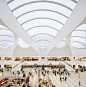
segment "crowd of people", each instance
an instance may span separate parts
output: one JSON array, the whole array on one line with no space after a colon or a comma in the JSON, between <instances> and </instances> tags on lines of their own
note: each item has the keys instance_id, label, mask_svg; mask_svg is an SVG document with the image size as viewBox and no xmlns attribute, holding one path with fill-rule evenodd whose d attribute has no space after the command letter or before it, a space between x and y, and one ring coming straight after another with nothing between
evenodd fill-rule
<instances>
[{"instance_id":1,"label":"crowd of people","mask_svg":"<svg viewBox=\"0 0 86 87\"><path fill-rule=\"evenodd\" d=\"M60 77L60 81L63 82L61 81L66 81L67 77L66 75L71 76L69 72L68 71L64 69L63 71L60 71L60 68L58 71L54 70L52 70L52 73L56 75L55 76L59 75Z\"/></svg>"},{"instance_id":2,"label":"crowd of people","mask_svg":"<svg viewBox=\"0 0 86 87\"><path fill-rule=\"evenodd\" d=\"M41 73L43 77L46 77L48 75L49 76L52 70L52 74L56 76L58 75L59 77L60 82L63 82L67 80L67 78L71 77L71 75L68 70L64 69L63 71L59 68L58 70L54 69L51 68L51 71L47 70L41 70ZM16 71L18 72L14 71L12 73L9 69L9 72L11 72L11 75L15 75L20 76L21 73L22 77L21 79L19 78L18 78L15 80L14 80L12 84L18 84L19 86L20 87L34 87L32 86L31 86L27 80L27 76L25 72L25 70L24 72L22 68L21 71ZM43 79L40 78L39 81L39 87L43 87L44 84L46 87L49 87L49 83L50 84L48 80L46 79L47 80ZM34 76L32 72L28 71L28 76L32 77L33 79L33 75ZM79 77L80 79L80 72L79 74L77 69L76 71L75 69L75 74L78 73L78 79ZM37 71L35 67L34 70L37 75ZM79 87L80 85L81 87L81 83L79 79ZM57 87L53 85L53 84L52 82L52 87ZM2 74L3 72L3 67L2 69Z\"/></svg>"}]
</instances>

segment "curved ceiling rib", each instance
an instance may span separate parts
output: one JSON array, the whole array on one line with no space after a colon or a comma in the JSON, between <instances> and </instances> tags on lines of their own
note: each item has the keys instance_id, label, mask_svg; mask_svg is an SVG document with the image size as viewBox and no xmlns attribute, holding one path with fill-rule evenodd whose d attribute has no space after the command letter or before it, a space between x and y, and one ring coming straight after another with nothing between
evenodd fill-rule
<instances>
[{"instance_id":1,"label":"curved ceiling rib","mask_svg":"<svg viewBox=\"0 0 86 87\"><path fill-rule=\"evenodd\" d=\"M54 37L54 36L49 34L43 33L38 33L40 34L36 34L32 36L31 37L31 38L37 35L48 35L52 37Z\"/></svg>"},{"instance_id":2,"label":"curved ceiling rib","mask_svg":"<svg viewBox=\"0 0 86 87\"><path fill-rule=\"evenodd\" d=\"M12 37L14 36L7 35L0 35L1 36L5 36L14 38Z\"/></svg>"},{"instance_id":3,"label":"curved ceiling rib","mask_svg":"<svg viewBox=\"0 0 86 87\"><path fill-rule=\"evenodd\" d=\"M75 43L73 43L73 46L75 48L77 47L77 48L82 48L82 49L85 48L82 46L85 45L86 46L86 24L83 24L78 27L72 32L72 42L78 42L75 44ZM78 43L84 44L83 45L80 45L80 44L78 45ZM76 44L77 44L77 45ZM79 47L80 46L80 47ZM86 48L86 47L85 47Z\"/></svg>"},{"instance_id":4,"label":"curved ceiling rib","mask_svg":"<svg viewBox=\"0 0 86 87\"><path fill-rule=\"evenodd\" d=\"M20 15L17 17L15 18L17 19L24 15L32 12L41 11L47 11L56 13L61 15L67 18L69 18L67 16L59 12L53 10L45 9L35 9L37 10L32 10L24 13Z\"/></svg>"},{"instance_id":5,"label":"curved ceiling rib","mask_svg":"<svg viewBox=\"0 0 86 87\"><path fill-rule=\"evenodd\" d=\"M45 34L39 33L41 34L37 34L30 38L32 38L36 43L36 41L45 40L46 42L46 40L50 42L51 42L54 37L55 36L53 36L49 34Z\"/></svg>"},{"instance_id":6,"label":"curved ceiling rib","mask_svg":"<svg viewBox=\"0 0 86 87\"><path fill-rule=\"evenodd\" d=\"M51 18L43 17L37 17L39 18L35 18L28 20L21 24L22 25L33 20L40 19L46 19L54 21L59 23L63 25L65 25L59 21L56 20Z\"/></svg>"},{"instance_id":7,"label":"curved ceiling rib","mask_svg":"<svg viewBox=\"0 0 86 87\"><path fill-rule=\"evenodd\" d=\"M9 29L4 26L0 25L0 49L6 49L10 47L12 47L13 41L13 34Z\"/></svg>"},{"instance_id":8,"label":"curved ceiling rib","mask_svg":"<svg viewBox=\"0 0 86 87\"><path fill-rule=\"evenodd\" d=\"M4 40L0 41L1 42L5 42L3 41L10 42L14 42L12 41L7 40Z\"/></svg>"},{"instance_id":9,"label":"curved ceiling rib","mask_svg":"<svg viewBox=\"0 0 86 87\"><path fill-rule=\"evenodd\" d=\"M8 4L12 2L13 1L15 0L10 0L6 3ZM70 0L73 1L74 3L78 3L77 2L76 0Z\"/></svg>"},{"instance_id":10,"label":"curved ceiling rib","mask_svg":"<svg viewBox=\"0 0 86 87\"><path fill-rule=\"evenodd\" d=\"M55 39L50 43L50 45L48 46L48 48L47 48L47 53L46 53L48 55L48 53L51 51L51 49L53 49L56 46L56 44L58 44L64 38L67 37L72 31L75 30L76 27L79 26L81 22L83 21L86 15L85 8L86 9L86 0L79 0L75 9L74 9L73 14L70 17L64 26L62 28L58 35L55 37ZM78 21L77 19L79 19ZM79 15L77 16L77 15ZM82 8L83 8L83 9ZM65 31L66 31L66 32ZM65 33L64 33L65 32Z\"/></svg>"},{"instance_id":11,"label":"curved ceiling rib","mask_svg":"<svg viewBox=\"0 0 86 87\"><path fill-rule=\"evenodd\" d=\"M29 2L21 5L13 9L12 12L16 10L17 9L29 4L38 3L42 2L55 4L62 6L70 10L70 11L74 11L69 7L67 6L57 2L53 1L31 1L33 2Z\"/></svg>"},{"instance_id":12,"label":"curved ceiling rib","mask_svg":"<svg viewBox=\"0 0 86 87\"><path fill-rule=\"evenodd\" d=\"M50 41L43 39L41 39L34 42L45 41L50 42Z\"/></svg>"},{"instance_id":13,"label":"curved ceiling rib","mask_svg":"<svg viewBox=\"0 0 86 87\"><path fill-rule=\"evenodd\" d=\"M86 37L80 36L72 36L72 38L77 37L86 39Z\"/></svg>"},{"instance_id":14,"label":"curved ceiling rib","mask_svg":"<svg viewBox=\"0 0 86 87\"><path fill-rule=\"evenodd\" d=\"M52 35L55 36L57 35L58 31L54 29L46 27L43 27L39 28L41 27L38 27L34 28L26 32L30 35L28 36L32 36L39 33L47 33Z\"/></svg>"},{"instance_id":15,"label":"curved ceiling rib","mask_svg":"<svg viewBox=\"0 0 86 87\"><path fill-rule=\"evenodd\" d=\"M2 29L7 30L9 29L0 28L0 30L4 30Z\"/></svg>"},{"instance_id":16,"label":"curved ceiling rib","mask_svg":"<svg viewBox=\"0 0 86 87\"><path fill-rule=\"evenodd\" d=\"M78 2L75 0L70 0L72 1L76 3Z\"/></svg>"},{"instance_id":17,"label":"curved ceiling rib","mask_svg":"<svg viewBox=\"0 0 86 87\"><path fill-rule=\"evenodd\" d=\"M73 30L76 31L85 31L86 33L86 30L81 30L83 29L79 30Z\"/></svg>"},{"instance_id":18,"label":"curved ceiling rib","mask_svg":"<svg viewBox=\"0 0 86 87\"><path fill-rule=\"evenodd\" d=\"M65 23L67 22L67 20L70 16L76 5L76 4L75 0L71 1L72 0L66 0L69 2L65 3L64 0L52 1L54 0L36 0L32 1L32 0L27 1L21 0L21 3L16 3L19 1L15 0L13 1L15 2L11 2L14 0L12 0L8 2L7 3L10 9L13 13L13 14L19 23L21 26L22 24L23 29L28 32L27 33L27 34L32 37L33 40L35 40L35 37L38 41L41 38L43 38L51 40L50 43L53 39L54 36L55 37L58 33L58 31L60 31ZM44 33L49 35L51 36L45 36L47 35L42 36L38 37L40 36L36 36L41 33ZM45 42L42 42L42 46L43 44ZM53 37L49 37L52 36L53 36Z\"/></svg>"},{"instance_id":19,"label":"curved ceiling rib","mask_svg":"<svg viewBox=\"0 0 86 87\"><path fill-rule=\"evenodd\" d=\"M15 0L10 0L6 3L8 4L12 2L13 1Z\"/></svg>"},{"instance_id":20,"label":"curved ceiling rib","mask_svg":"<svg viewBox=\"0 0 86 87\"><path fill-rule=\"evenodd\" d=\"M22 27L17 21L10 10L9 11L9 6L8 8L7 4L5 0L0 0L0 9L1 7L0 12L1 12L0 15L1 19L5 24L7 27L8 27L17 35L30 45L35 51L36 49L36 51L40 56L40 52L38 47L30 37L28 34L27 36L27 34L23 29ZM8 21L9 19L9 23ZM4 11L3 12L3 10L4 10ZM20 34L20 32L21 32L21 33ZM28 40L27 41L27 39L28 39Z\"/></svg>"},{"instance_id":21,"label":"curved ceiling rib","mask_svg":"<svg viewBox=\"0 0 86 87\"><path fill-rule=\"evenodd\" d=\"M73 41L71 42L75 42L83 44L85 47L86 45L85 44L79 41Z\"/></svg>"},{"instance_id":22,"label":"curved ceiling rib","mask_svg":"<svg viewBox=\"0 0 86 87\"><path fill-rule=\"evenodd\" d=\"M26 31L30 30L34 28L41 27L46 27L51 28L57 31L59 31L59 30L53 27L44 25L39 25L41 26L35 26L28 29Z\"/></svg>"}]
</instances>

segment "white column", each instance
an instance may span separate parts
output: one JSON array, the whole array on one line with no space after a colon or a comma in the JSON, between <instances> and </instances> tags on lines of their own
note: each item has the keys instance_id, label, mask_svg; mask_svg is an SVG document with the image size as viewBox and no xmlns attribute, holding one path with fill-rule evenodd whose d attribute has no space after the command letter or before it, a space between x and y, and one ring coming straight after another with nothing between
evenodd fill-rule
<instances>
[{"instance_id":1,"label":"white column","mask_svg":"<svg viewBox=\"0 0 86 87\"><path fill-rule=\"evenodd\" d=\"M3 55L1 58L1 61L5 60L4 59Z\"/></svg>"},{"instance_id":2,"label":"white column","mask_svg":"<svg viewBox=\"0 0 86 87\"><path fill-rule=\"evenodd\" d=\"M20 60L22 60L22 57L20 57Z\"/></svg>"},{"instance_id":3,"label":"white column","mask_svg":"<svg viewBox=\"0 0 86 87\"><path fill-rule=\"evenodd\" d=\"M78 69L78 65L75 65L75 69Z\"/></svg>"},{"instance_id":4,"label":"white column","mask_svg":"<svg viewBox=\"0 0 86 87\"><path fill-rule=\"evenodd\" d=\"M12 53L12 63L14 61L16 48L18 44L18 39L20 38L16 37L18 36L14 34L13 42Z\"/></svg>"},{"instance_id":5,"label":"white column","mask_svg":"<svg viewBox=\"0 0 86 87\"><path fill-rule=\"evenodd\" d=\"M47 56L45 56L45 61L46 65L48 65Z\"/></svg>"},{"instance_id":6,"label":"white column","mask_svg":"<svg viewBox=\"0 0 86 87\"><path fill-rule=\"evenodd\" d=\"M12 69L14 66L14 64L12 64Z\"/></svg>"},{"instance_id":7,"label":"white column","mask_svg":"<svg viewBox=\"0 0 86 87\"><path fill-rule=\"evenodd\" d=\"M71 64L73 61L73 52L72 41L71 43L72 38L71 34L67 36L66 41L69 48L70 56L71 60Z\"/></svg>"},{"instance_id":8,"label":"white column","mask_svg":"<svg viewBox=\"0 0 86 87\"><path fill-rule=\"evenodd\" d=\"M1 70L3 68L4 70L4 65L1 65Z\"/></svg>"},{"instance_id":9,"label":"white column","mask_svg":"<svg viewBox=\"0 0 86 87\"><path fill-rule=\"evenodd\" d=\"M41 65L41 56L39 56L38 66L39 65Z\"/></svg>"}]
</instances>

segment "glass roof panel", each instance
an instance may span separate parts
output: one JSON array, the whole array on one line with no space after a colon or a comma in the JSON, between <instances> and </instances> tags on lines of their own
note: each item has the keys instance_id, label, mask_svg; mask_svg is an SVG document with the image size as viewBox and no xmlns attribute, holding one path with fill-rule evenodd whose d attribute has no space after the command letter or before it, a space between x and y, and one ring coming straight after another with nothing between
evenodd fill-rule
<instances>
[{"instance_id":1,"label":"glass roof panel","mask_svg":"<svg viewBox=\"0 0 86 87\"><path fill-rule=\"evenodd\" d=\"M7 48L12 47L13 43L13 34L10 30L5 27L1 25L0 26L0 49L4 49Z\"/></svg>"},{"instance_id":2,"label":"glass roof panel","mask_svg":"<svg viewBox=\"0 0 86 87\"><path fill-rule=\"evenodd\" d=\"M62 48L66 46L66 42L64 41L59 42L56 46L58 48Z\"/></svg>"},{"instance_id":3,"label":"glass roof panel","mask_svg":"<svg viewBox=\"0 0 86 87\"><path fill-rule=\"evenodd\" d=\"M49 44L49 42L47 41L40 41L36 42L39 47L42 48L46 48Z\"/></svg>"},{"instance_id":4,"label":"glass roof panel","mask_svg":"<svg viewBox=\"0 0 86 87\"><path fill-rule=\"evenodd\" d=\"M29 48L30 46L24 41L20 38L19 39L19 46L23 48Z\"/></svg>"},{"instance_id":5,"label":"glass roof panel","mask_svg":"<svg viewBox=\"0 0 86 87\"><path fill-rule=\"evenodd\" d=\"M82 30L86 31L86 24L84 24L75 29L76 30Z\"/></svg>"},{"instance_id":6,"label":"glass roof panel","mask_svg":"<svg viewBox=\"0 0 86 87\"><path fill-rule=\"evenodd\" d=\"M86 47L82 45L86 45L86 24L84 24L80 26L75 29L72 33L72 38L73 46L77 48L82 48ZM80 44L78 45L78 42ZM81 47L77 47L79 46L80 46ZM76 44L76 45L75 46L75 44Z\"/></svg>"},{"instance_id":7,"label":"glass roof panel","mask_svg":"<svg viewBox=\"0 0 86 87\"><path fill-rule=\"evenodd\" d=\"M13 41L13 38L14 37L5 35L3 36L4 35L0 36L0 40L5 41Z\"/></svg>"},{"instance_id":8,"label":"glass roof panel","mask_svg":"<svg viewBox=\"0 0 86 87\"><path fill-rule=\"evenodd\" d=\"M47 11L38 11L30 13L24 15L19 18L18 19L19 23L21 24L28 20L35 18L45 17L46 18L50 18L56 20L57 20L62 23L65 24L67 20L67 18L59 14Z\"/></svg>"},{"instance_id":9,"label":"glass roof panel","mask_svg":"<svg viewBox=\"0 0 86 87\"><path fill-rule=\"evenodd\" d=\"M17 20L22 26L24 30L26 30L29 35L30 35L34 41L38 42L38 45L45 43L48 44L49 42L47 41L52 41L53 39L53 37L50 37L53 36L55 37L65 24L67 20L70 16L76 5L76 2L75 2L71 0L64 0L66 1L62 0L20 0L22 1L18 0L13 0L12 2L8 3L8 5L10 9L13 13ZM47 34L45 35L37 35L38 34L42 33L40 34ZM45 45L41 45L43 46L39 46L41 47L45 47ZM46 41L39 41L41 40L48 40ZM31 36L35 35L34 37ZM62 42L64 43L63 40ZM48 35L52 35L50 36ZM47 48L47 45L46 46Z\"/></svg>"},{"instance_id":10,"label":"glass roof panel","mask_svg":"<svg viewBox=\"0 0 86 87\"><path fill-rule=\"evenodd\" d=\"M72 41L77 41L78 43L78 41L86 45L86 39L84 38L79 37L76 37L72 38Z\"/></svg>"},{"instance_id":11,"label":"glass roof panel","mask_svg":"<svg viewBox=\"0 0 86 87\"><path fill-rule=\"evenodd\" d=\"M40 40L44 40L51 41L53 40L53 37L49 35L43 34L39 34L41 35L36 35L32 37L33 41L35 41L35 42Z\"/></svg>"},{"instance_id":12,"label":"glass roof panel","mask_svg":"<svg viewBox=\"0 0 86 87\"><path fill-rule=\"evenodd\" d=\"M45 27L39 27L32 29L26 32L31 36L41 33L49 34L53 36L56 36L58 32L55 30L51 28Z\"/></svg>"},{"instance_id":13,"label":"glass roof panel","mask_svg":"<svg viewBox=\"0 0 86 87\"><path fill-rule=\"evenodd\" d=\"M74 9L74 8L76 4L77 3L72 2L74 1L69 0L63 1L65 0L48 0L44 1L40 0L20 0L22 1L18 0L13 0L12 3L9 3L9 7L12 9L10 10L14 9L14 8L26 3L32 2L33 1L39 1L46 2L51 1L52 4L52 2L59 3L60 3L69 7L72 9ZM37 2L37 3L38 3L39 2Z\"/></svg>"},{"instance_id":14,"label":"glass roof panel","mask_svg":"<svg viewBox=\"0 0 86 87\"><path fill-rule=\"evenodd\" d=\"M48 26L52 27L58 30L62 30L60 29L64 26L63 25L57 22L47 19L35 19L37 20L33 20L22 25L22 27L26 30L27 30L35 26L42 26L40 25Z\"/></svg>"},{"instance_id":15,"label":"glass roof panel","mask_svg":"<svg viewBox=\"0 0 86 87\"><path fill-rule=\"evenodd\" d=\"M7 2L11 0L6 0L6 2Z\"/></svg>"},{"instance_id":16,"label":"glass roof panel","mask_svg":"<svg viewBox=\"0 0 86 87\"><path fill-rule=\"evenodd\" d=\"M81 43L77 42L72 42L74 48L79 48L83 49L86 48L86 46Z\"/></svg>"},{"instance_id":17,"label":"glass roof panel","mask_svg":"<svg viewBox=\"0 0 86 87\"><path fill-rule=\"evenodd\" d=\"M9 41L0 41L0 49L6 49L12 47L13 43Z\"/></svg>"},{"instance_id":18,"label":"glass roof panel","mask_svg":"<svg viewBox=\"0 0 86 87\"><path fill-rule=\"evenodd\" d=\"M77 36L82 37L86 37L86 35L85 31L73 31L72 36Z\"/></svg>"},{"instance_id":19,"label":"glass roof panel","mask_svg":"<svg viewBox=\"0 0 86 87\"><path fill-rule=\"evenodd\" d=\"M72 9L74 9L76 5L76 3L75 3L71 0L65 0L67 1L63 0L52 0L60 3L61 3L71 8Z\"/></svg>"},{"instance_id":20,"label":"glass roof panel","mask_svg":"<svg viewBox=\"0 0 86 87\"><path fill-rule=\"evenodd\" d=\"M14 11L13 12L14 16L16 17L20 16L20 15L33 10L42 9L44 9L47 10L45 9L55 11L60 13L68 17L71 15L72 11L71 11L68 9L59 5L54 4L54 5L51 3L47 3L41 2L43 3L37 3L26 5L22 7L17 9ZM10 8L11 8L11 7L10 6ZM29 8L29 9L28 10L28 8Z\"/></svg>"}]
</instances>

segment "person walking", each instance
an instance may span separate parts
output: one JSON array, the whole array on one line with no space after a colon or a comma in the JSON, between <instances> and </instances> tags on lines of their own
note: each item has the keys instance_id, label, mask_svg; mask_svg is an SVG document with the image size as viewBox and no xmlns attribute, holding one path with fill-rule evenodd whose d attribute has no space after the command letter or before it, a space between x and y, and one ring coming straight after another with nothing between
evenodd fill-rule
<instances>
[{"instance_id":1,"label":"person walking","mask_svg":"<svg viewBox=\"0 0 86 87\"><path fill-rule=\"evenodd\" d=\"M65 75L65 82L67 78Z\"/></svg>"},{"instance_id":2,"label":"person walking","mask_svg":"<svg viewBox=\"0 0 86 87\"><path fill-rule=\"evenodd\" d=\"M79 82L79 86L81 86L80 80Z\"/></svg>"},{"instance_id":3,"label":"person walking","mask_svg":"<svg viewBox=\"0 0 86 87\"><path fill-rule=\"evenodd\" d=\"M60 80L62 83L62 79L60 75Z\"/></svg>"},{"instance_id":4,"label":"person walking","mask_svg":"<svg viewBox=\"0 0 86 87\"><path fill-rule=\"evenodd\" d=\"M80 72L78 75L78 78L80 78Z\"/></svg>"},{"instance_id":5,"label":"person walking","mask_svg":"<svg viewBox=\"0 0 86 87\"><path fill-rule=\"evenodd\" d=\"M66 70L66 74L67 76L67 72Z\"/></svg>"},{"instance_id":6,"label":"person walking","mask_svg":"<svg viewBox=\"0 0 86 87\"><path fill-rule=\"evenodd\" d=\"M56 69L55 71L55 77L56 75Z\"/></svg>"},{"instance_id":7,"label":"person walking","mask_svg":"<svg viewBox=\"0 0 86 87\"><path fill-rule=\"evenodd\" d=\"M63 82L64 80L64 75L63 77Z\"/></svg>"},{"instance_id":8,"label":"person walking","mask_svg":"<svg viewBox=\"0 0 86 87\"><path fill-rule=\"evenodd\" d=\"M13 74L14 76L14 72L13 70Z\"/></svg>"}]
</instances>

